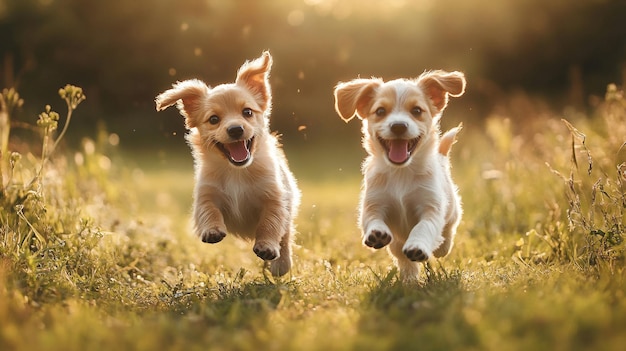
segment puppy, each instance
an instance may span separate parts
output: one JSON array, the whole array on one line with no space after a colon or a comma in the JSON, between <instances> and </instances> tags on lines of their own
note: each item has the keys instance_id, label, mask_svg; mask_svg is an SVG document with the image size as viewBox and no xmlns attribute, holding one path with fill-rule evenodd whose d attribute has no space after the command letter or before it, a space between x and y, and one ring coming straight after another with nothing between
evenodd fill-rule
<instances>
[{"instance_id":1,"label":"puppy","mask_svg":"<svg viewBox=\"0 0 626 351\"><path fill-rule=\"evenodd\" d=\"M360 207L360 224L364 245L377 249L387 246L399 270L402 281L417 280L419 273L419 262L427 261L431 256L444 257L450 252L462 212L461 201L451 177L448 153L461 126L454 128L440 138L439 120L450 96L459 96L464 93L466 81L461 72L432 71L424 73L416 79L399 79L386 82L380 79L357 79L336 85L334 92L336 112L347 122L356 115L362 120L363 146L368 154L363 164L362 171L364 175Z\"/></svg>"},{"instance_id":2,"label":"puppy","mask_svg":"<svg viewBox=\"0 0 626 351\"><path fill-rule=\"evenodd\" d=\"M276 136L269 132L269 116L271 108L271 88L268 81L272 60L270 53L265 51L262 56L241 66L233 83L209 87L202 81L194 79L175 83L174 87L156 96L156 110L162 110L175 104L184 118L188 132L186 139L192 150L195 163L195 181L193 215L195 233L206 243L218 243L229 233L244 239L254 240L253 250L260 259L271 261L270 270L274 276L281 276L290 271L292 235L294 231L294 220L300 200L300 192Z\"/></svg>"}]
</instances>

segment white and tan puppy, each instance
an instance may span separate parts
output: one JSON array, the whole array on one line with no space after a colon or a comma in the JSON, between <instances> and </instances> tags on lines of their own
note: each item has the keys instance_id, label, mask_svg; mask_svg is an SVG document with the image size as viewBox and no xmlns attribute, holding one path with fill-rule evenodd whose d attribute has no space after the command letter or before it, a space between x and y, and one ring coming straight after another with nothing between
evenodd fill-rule
<instances>
[{"instance_id":1,"label":"white and tan puppy","mask_svg":"<svg viewBox=\"0 0 626 351\"><path fill-rule=\"evenodd\" d=\"M193 214L195 231L202 241L208 243L218 243L229 233L244 239L255 240L253 249L257 256L266 261L271 261L270 269L272 274L278 276L286 274L291 268L291 247L294 222L300 200L300 193L276 136L271 133L269 127L269 116L271 108L271 88L268 81L272 60L270 53L266 51L258 58L241 66L234 83L222 84L211 88L201 81L196 79L180 82L156 97L156 109L161 110L175 104L185 118L185 124L189 131L186 138L192 150L195 163L195 181Z\"/></svg>"},{"instance_id":2,"label":"white and tan puppy","mask_svg":"<svg viewBox=\"0 0 626 351\"><path fill-rule=\"evenodd\" d=\"M465 89L465 77L459 72L432 71L424 73L416 79L398 79L386 82L380 79L357 79L337 85L334 92L336 112L347 122L355 116L362 118L363 145L368 154L363 164L362 171L364 175L360 208L360 224L364 244L377 250L387 245L404 281L417 280L419 273L419 262L427 261L431 256L442 257L450 252L462 212L461 201L451 177L448 153L460 128L455 128L440 136L439 119L448 102L448 96L461 96Z\"/></svg>"}]
</instances>

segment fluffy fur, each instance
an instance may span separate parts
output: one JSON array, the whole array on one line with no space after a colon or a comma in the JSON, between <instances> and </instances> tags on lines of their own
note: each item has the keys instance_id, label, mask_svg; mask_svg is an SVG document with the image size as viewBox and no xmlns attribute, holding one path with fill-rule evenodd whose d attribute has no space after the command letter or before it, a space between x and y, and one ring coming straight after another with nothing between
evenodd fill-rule
<instances>
[{"instance_id":1,"label":"fluffy fur","mask_svg":"<svg viewBox=\"0 0 626 351\"><path fill-rule=\"evenodd\" d=\"M400 272L402 280L408 281L417 279L419 274L419 262L427 261L431 256L444 257L450 252L462 212L461 201L451 177L448 154L461 125L440 136L439 121L450 96L461 96L465 91L465 76L459 72L432 71L424 73L416 79L398 79L386 82L380 79L357 79L337 85L334 91L336 112L347 122L356 116L362 119L363 145L368 154L362 169L364 176L361 198L359 222L365 246L377 249L387 246Z\"/></svg>"},{"instance_id":2,"label":"fluffy fur","mask_svg":"<svg viewBox=\"0 0 626 351\"><path fill-rule=\"evenodd\" d=\"M300 192L276 136L269 132L269 116L271 108L271 88L268 81L272 60L270 53L266 51L260 57L241 66L234 83L224 84L211 88L201 81L194 79L175 83L174 87L156 96L156 107L159 111L176 104L189 131L186 138L191 148L195 162L195 181L193 213L195 231L204 243L218 243L229 233L244 239L255 240L253 249L257 256L266 261L271 261L270 270L276 277L286 274L291 268L291 246L294 229L294 220L300 200Z\"/></svg>"}]
</instances>

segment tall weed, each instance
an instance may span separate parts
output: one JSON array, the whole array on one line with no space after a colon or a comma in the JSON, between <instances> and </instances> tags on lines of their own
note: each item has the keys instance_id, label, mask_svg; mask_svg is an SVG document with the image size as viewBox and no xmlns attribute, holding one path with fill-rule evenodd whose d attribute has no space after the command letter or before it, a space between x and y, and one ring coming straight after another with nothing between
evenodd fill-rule
<instances>
[{"instance_id":1,"label":"tall weed","mask_svg":"<svg viewBox=\"0 0 626 351\"><path fill-rule=\"evenodd\" d=\"M47 301L60 301L81 291L97 291L103 283L96 275L98 256L94 250L102 236L89 217L81 213L82 199L78 196L68 196L78 186L69 187L65 179L69 175L66 168L49 162L68 129L74 111L85 98L81 88L67 85L58 91L60 96L67 104L67 112L60 134L56 134L61 116L48 105L38 117L36 124L41 134L42 145L39 157L29 153L9 152L9 138L12 113L24 103L16 91L5 89L0 96L2 121L2 153L0 157L0 257L10 273L4 277L6 284L19 290L35 303Z\"/></svg>"},{"instance_id":2,"label":"tall weed","mask_svg":"<svg viewBox=\"0 0 626 351\"><path fill-rule=\"evenodd\" d=\"M580 128L565 119L561 120L570 133L569 170L565 170L567 166L548 164L552 171L561 178L565 186L565 193L567 204L565 211L566 218L555 222L567 225L556 225L547 223L539 235L551 247L553 255L560 260L573 261L585 269L599 265L614 268L617 263L623 263L625 258L626 183L626 102L621 91L611 83L608 87L604 102L598 107L596 119L584 119L576 121Z\"/></svg>"}]
</instances>

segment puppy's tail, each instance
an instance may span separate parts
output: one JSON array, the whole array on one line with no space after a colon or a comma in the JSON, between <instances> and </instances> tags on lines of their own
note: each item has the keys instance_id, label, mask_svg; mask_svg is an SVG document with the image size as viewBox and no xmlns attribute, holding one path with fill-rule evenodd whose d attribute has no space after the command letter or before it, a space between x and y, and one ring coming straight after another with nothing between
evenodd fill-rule
<instances>
[{"instance_id":1,"label":"puppy's tail","mask_svg":"<svg viewBox=\"0 0 626 351\"><path fill-rule=\"evenodd\" d=\"M444 156L448 156L452 146L457 141L456 137L458 133L462 130L463 124L462 121L457 127L453 128L448 131L441 137L439 147L439 153Z\"/></svg>"}]
</instances>

